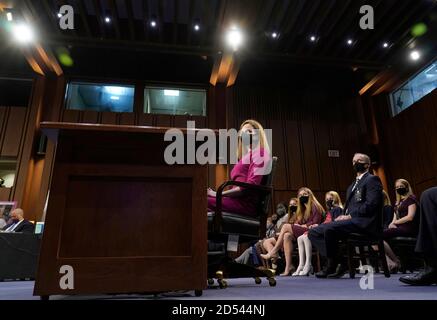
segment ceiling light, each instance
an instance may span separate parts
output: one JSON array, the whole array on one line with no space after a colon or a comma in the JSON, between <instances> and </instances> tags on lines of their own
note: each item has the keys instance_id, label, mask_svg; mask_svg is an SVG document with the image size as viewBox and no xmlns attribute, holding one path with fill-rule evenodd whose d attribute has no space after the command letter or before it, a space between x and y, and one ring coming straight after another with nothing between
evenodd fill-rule
<instances>
[{"instance_id":1,"label":"ceiling light","mask_svg":"<svg viewBox=\"0 0 437 320\"><path fill-rule=\"evenodd\" d=\"M275 32L274 32L271 34L272 38L277 38L278 36L279 35Z\"/></svg>"},{"instance_id":2,"label":"ceiling light","mask_svg":"<svg viewBox=\"0 0 437 320\"><path fill-rule=\"evenodd\" d=\"M111 96L110 99L113 100L118 100L121 98L117 96Z\"/></svg>"},{"instance_id":3,"label":"ceiling light","mask_svg":"<svg viewBox=\"0 0 437 320\"><path fill-rule=\"evenodd\" d=\"M419 52L415 50L416 51L412 51L410 54L410 58L415 61L419 59L420 59L421 56Z\"/></svg>"},{"instance_id":4,"label":"ceiling light","mask_svg":"<svg viewBox=\"0 0 437 320\"><path fill-rule=\"evenodd\" d=\"M311 43L312 42L315 42L317 40L316 36L312 35L310 38Z\"/></svg>"},{"instance_id":5,"label":"ceiling light","mask_svg":"<svg viewBox=\"0 0 437 320\"><path fill-rule=\"evenodd\" d=\"M243 40L243 36L240 30L239 30L235 27L232 28L232 29L228 31L227 36L226 36L228 44L232 47L234 51L237 51Z\"/></svg>"},{"instance_id":6,"label":"ceiling light","mask_svg":"<svg viewBox=\"0 0 437 320\"><path fill-rule=\"evenodd\" d=\"M155 28L157 24L156 21L152 20L150 23L151 27Z\"/></svg>"},{"instance_id":7,"label":"ceiling light","mask_svg":"<svg viewBox=\"0 0 437 320\"><path fill-rule=\"evenodd\" d=\"M60 13L58 13L57 16L59 18L61 18L63 15Z\"/></svg>"},{"instance_id":8,"label":"ceiling light","mask_svg":"<svg viewBox=\"0 0 437 320\"><path fill-rule=\"evenodd\" d=\"M197 23L194 27L194 29L195 31L199 31L200 27Z\"/></svg>"},{"instance_id":9,"label":"ceiling light","mask_svg":"<svg viewBox=\"0 0 437 320\"><path fill-rule=\"evenodd\" d=\"M16 40L21 43L27 43L33 41L34 37L33 31L32 30L29 25L24 24L20 24L18 25L14 25L12 29L13 34Z\"/></svg>"},{"instance_id":10,"label":"ceiling light","mask_svg":"<svg viewBox=\"0 0 437 320\"><path fill-rule=\"evenodd\" d=\"M383 48L388 48L389 46L390 45L386 42L383 43Z\"/></svg>"},{"instance_id":11,"label":"ceiling light","mask_svg":"<svg viewBox=\"0 0 437 320\"><path fill-rule=\"evenodd\" d=\"M11 22L13 19L13 17L12 12L7 12L6 15L7 21Z\"/></svg>"},{"instance_id":12,"label":"ceiling light","mask_svg":"<svg viewBox=\"0 0 437 320\"><path fill-rule=\"evenodd\" d=\"M352 45L353 44L353 40L352 39L348 39L347 42L348 45Z\"/></svg>"},{"instance_id":13,"label":"ceiling light","mask_svg":"<svg viewBox=\"0 0 437 320\"><path fill-rule=\"evenodd\" d=\"M110 23L111 21L110 17L105 17L105 21L106 23Z\"/></svg>"}]
</instances>

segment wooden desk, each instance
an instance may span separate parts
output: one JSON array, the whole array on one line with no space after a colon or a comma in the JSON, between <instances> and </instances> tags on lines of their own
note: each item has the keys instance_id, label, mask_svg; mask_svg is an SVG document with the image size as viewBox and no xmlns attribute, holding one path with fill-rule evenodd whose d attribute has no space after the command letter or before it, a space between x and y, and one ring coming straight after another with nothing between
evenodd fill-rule
<instances>
[{"instance_id":1,"label":"wooden desk","mask_svg":"<svg viewBox=\"0 0 437 320\"><path fill-rule=\"evenodd\" d=\"M166 128L58 123L41 123L44 134L57 142L57 147L43 237L34 294L45 297L50 295L110 293L155 292L178 290L197 290L197 295L206 287L207 267L207 195L207 167L198 165L167 165L164 161L164 151L169 142L164 142L163 136ZM64 265L72 266L74 271L74 289L60 289L60 268Z\"/></svg>"}]
</instances>

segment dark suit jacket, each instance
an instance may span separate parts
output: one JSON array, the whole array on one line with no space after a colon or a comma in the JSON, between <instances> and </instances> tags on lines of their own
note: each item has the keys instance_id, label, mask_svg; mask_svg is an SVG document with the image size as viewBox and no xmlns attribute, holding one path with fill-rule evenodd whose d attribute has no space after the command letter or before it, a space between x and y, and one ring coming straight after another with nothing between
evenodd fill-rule
<instances>
[{"instance_id":1,"label":"dark suit jacket","mask_svg":"<svg viewBox=\"0 0 437 320\"><path fill-rule=\"evenodd\" d=\"M24 219L13 232L30 233L34 233L34 228L35 228L34 224L29 221L25 219ZM1 230L5 230L8 229L11 225L12 224L8 224Z\"/></svg>"},{"instance_id":2,"label":"dark suit jacket","mask_svg":"<svg viewBox=\"0 0 437 320\"><path fill-rule=\"evenodd\" d=\"M382 232L382 221L383 201L382 184L379 177L368 173L366 173L360 180L352 193L352 189L355 182L348 187L347 194L347 199L344 213L346 212L352 216L352 222L366 233L375 234Z\"/></svg>"}]
</instances>

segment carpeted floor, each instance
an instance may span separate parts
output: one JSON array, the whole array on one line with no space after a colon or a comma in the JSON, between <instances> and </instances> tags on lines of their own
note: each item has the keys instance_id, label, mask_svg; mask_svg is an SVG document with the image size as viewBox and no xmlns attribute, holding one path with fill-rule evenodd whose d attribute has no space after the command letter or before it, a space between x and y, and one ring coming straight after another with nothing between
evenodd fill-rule
<instances>
[{"instance_id":1,"label":"carpeted floor","mask_svg":"<svg viewBox=\"0 0 437 320\"><path fill-rule=\"evenodd\" d=\"M64 299L85 299L89 300L100 299L144 299L148 300L157 299L192 299L199 300L204 299L223 300L301 300L360 300L437 300L437 286L421 287L415 287L404 285L398 280L401 275L395 275L387 279L381 274L374 276L374 289L364 290L360 288L360 276L352 280L347 275L341 279L317 279L313 277L277 277L277 287L270 287L265 279L260 285L256 285L253 279L228 279L229 287L225 289L211 288L204 291L202 297L195 297L193 291L162 294L156 296L128 295L112 296L108 295L90 296L51 296L51 300ZM37 300L40 298L32 296L34 281L11 281L9 282L0 282L0 300Z\"/></svg>"}]
</instances>

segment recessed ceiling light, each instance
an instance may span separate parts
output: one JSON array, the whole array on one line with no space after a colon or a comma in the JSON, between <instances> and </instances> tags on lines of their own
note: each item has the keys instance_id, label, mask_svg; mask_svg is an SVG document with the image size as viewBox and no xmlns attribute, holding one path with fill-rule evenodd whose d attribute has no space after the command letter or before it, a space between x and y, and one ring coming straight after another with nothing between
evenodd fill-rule
<instances>
[{"instance_id":1,"label":"recessed ceiling light","mask_svg":"<svg viewBox=\"0 0 437 320\"><path fill-rule=\"evenodd\" d=\"M311 37L310 35L310 40L311 42L315 42L317 40L316 36L312 35Z\"/></svg>"},{"instance_id":2,"label":"recessed ceiling light","mask_svg":"<svg viewBox=\"0 0 437 320\"><path fill-rule=\"evenodd\" d=\"M383 48L388 48L389 46L390 45L386 42L383 43Z\"/></svg>"},{"instance_id":3,"label":"recessed ceiling light","mask_svg":"<svg viewBox=\"0 0 437 320\"><path fill-rule=\"evenodd\" d=\"M58 13L57 16L59 18L61 18L63 15L60 13Z\"/></svg>"},{"instance_id":4,"label":"recessed ceiling light","mask_svg":"<svg viewBox=\"0 0 437 320\"><path fill-rule=\"evenodd\" d=\"M279 35L275 32L274 32L271 34L272 38L277 38L278 36Z\"/></svg>"},{"instance_id":5,"label":"recessed ceiling light","mask_svg":"<svg viewBox=\"0 0 437 320\"><path fill-rule=\"evenodd\" d=\"M106 23L110 23L111 21L110 17L105 17L105 21Z\"/></svg>"},{"instance_id":6,"label":"recessed ceiling light","mask_svg":"<svg viewBox=\"0 0 437 320\"><path fill-rule=\"evenodd\" d=\"M156 21L152 20L150 23L151 27L155 28L157 24Z\"/></svg>"},{"instance_id":7,"label":"recessed ceiling light","mask_svg":"<svg viewBox=\"0 0 437 320\"><path fill-rule=\"evenodd\" d=\"M352 39L348 39L347 42L348 45L352 45L353 44L353 40Z\"/></svg>"},{"instance_id":8,"label":"recessed ceiling light","mask_svg":"<svg viewBox=\"0 0 437 320\"><path fill-rule=\"evenodd\" d=\"M413 50L410 54L410 58L415 61L419 59L420 59L421 55L420 54L416 49L414 52Z\"/></svg>"},{"instance_id":9,"label":"recessed ceiling light","mask_svg":"<svg viewBox=\"0 0 437 320\"><path fill-rule=\"evenodd\" d=\"M199 31L200 29L200 27L197 23L194 27L195 32L196 31Z\"/></svg>"}]
</instances>

